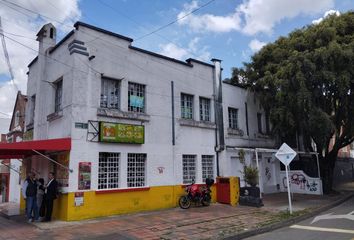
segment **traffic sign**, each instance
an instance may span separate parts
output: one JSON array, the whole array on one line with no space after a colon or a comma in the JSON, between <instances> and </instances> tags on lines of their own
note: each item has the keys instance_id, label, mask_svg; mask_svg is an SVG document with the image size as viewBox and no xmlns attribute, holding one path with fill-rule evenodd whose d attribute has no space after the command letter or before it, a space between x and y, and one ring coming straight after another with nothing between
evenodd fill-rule
<instances>
[{"instance_id":1,"label":"traffic sign","mask_svg":"<svg viewBox=\"0 0 354 240\"><path fill-rule=\"evenodd\" d=\"M286 166L288 166L290 163L295 157L297 153L290 147L285 143L283 143L279 149L275 154L276 157Z\"/></svg>"}]
</instances>

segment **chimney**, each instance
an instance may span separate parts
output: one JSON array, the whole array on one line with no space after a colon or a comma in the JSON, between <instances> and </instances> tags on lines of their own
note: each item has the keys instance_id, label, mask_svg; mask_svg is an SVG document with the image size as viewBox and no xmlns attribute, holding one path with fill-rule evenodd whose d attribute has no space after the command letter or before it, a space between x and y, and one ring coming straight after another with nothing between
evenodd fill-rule
<instances>
[{"instance_id":1,"label":"chimney","mask_svg":"<svg viewBox=\"0 0 354 240\"><path fill-rule=\"evenodd\" d=\"M214 64L214 102L216 129L216 144L215 148L216 152L219 152L225 150L224 133L223 115L222 94L222 90L221 69L221 60L217 59L213 59L211 60Z\"/></svg>"},{"instance_id":2,"label":"chimney","mask_svg":"<svg viewBox=\"0 0 354 240\"><path fill-rule=\"evenodd\" d=\"M56 43L56 29L52 23L48 23L43 26L37 34L37 39L36 39L39 43L39 54L45 54L47 49L48 50L50 47L54 47Z\"/></svg>"}]
</instances>

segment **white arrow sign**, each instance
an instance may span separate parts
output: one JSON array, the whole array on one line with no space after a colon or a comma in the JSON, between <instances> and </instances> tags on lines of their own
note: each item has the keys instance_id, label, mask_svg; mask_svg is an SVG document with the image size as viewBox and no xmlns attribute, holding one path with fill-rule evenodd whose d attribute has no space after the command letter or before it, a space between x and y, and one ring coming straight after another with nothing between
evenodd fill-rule
<instances>
[{"instance_id":1,"label":"white arrow sign","mask_svg":"<svg viewBox=\"0 0 354 240\"><path fill-rule=\"evenodd\" d=\"M331 213L315 217L313 221L310 223L312 224L318 221L323 220L340 219L345 219L354 221L354 211L351 212L347 214L333 215L332 214L334 213Z\"/></svg>"},{"instance_id":2,"label":"white arrow sign","mask_svg":"<svg viewBox=\"0 0 354 240\"><path fill-rule=\"evenodd\" d=\"M275 154L276 157L286 166L290 164L290 163L295 157L297 153L290 147L285 143L283 143L279 149Z\"/></svg>"}]
</instances>

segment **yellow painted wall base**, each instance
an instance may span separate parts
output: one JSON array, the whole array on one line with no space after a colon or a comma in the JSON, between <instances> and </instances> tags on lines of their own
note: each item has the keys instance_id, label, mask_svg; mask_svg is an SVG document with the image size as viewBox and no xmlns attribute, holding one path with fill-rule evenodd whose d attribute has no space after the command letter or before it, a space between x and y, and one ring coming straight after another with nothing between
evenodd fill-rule
<instances>
[{"instance_id":1,"label":"yellow painted wall base","mask_svg":"<svg viewBox=\"0 0 354 240\"><path fill-rule=\"evenodd\" d=\"M130 192L121 192L99 193L92 191L84 192L84 202L82 206L75 206L75 193L71 192L66 194L62 194L54 203L53 218L66 221L70 221L86 219L120 214L171 208L178 206L178 200L181 195L185 194L184 188L180 185L168 186L150 187L150 189L146 190ZM212 201L216 202L216 187L212 185Z\"/></svg>"}]
</instances>

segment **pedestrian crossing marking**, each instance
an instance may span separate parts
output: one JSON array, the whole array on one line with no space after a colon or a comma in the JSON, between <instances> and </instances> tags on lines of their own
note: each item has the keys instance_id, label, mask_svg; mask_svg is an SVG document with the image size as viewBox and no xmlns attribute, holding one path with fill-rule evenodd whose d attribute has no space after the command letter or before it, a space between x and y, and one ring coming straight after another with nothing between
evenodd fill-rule
<instances>
[{"instance_id":1,"label":"pedestrian crossing marking","mask_svg":"<svg viewBox=\"0 0 354 240\"><path fill-rule=\"evenodd\" d=\"M297 229L301 229L313 231L333 232L338 233L343 233L354 234L354 230L343 229L333 228L325 228L319 227L307 226L297 225L293 225L289 227L292 228Z\"/></svg>"}]
</instances>

